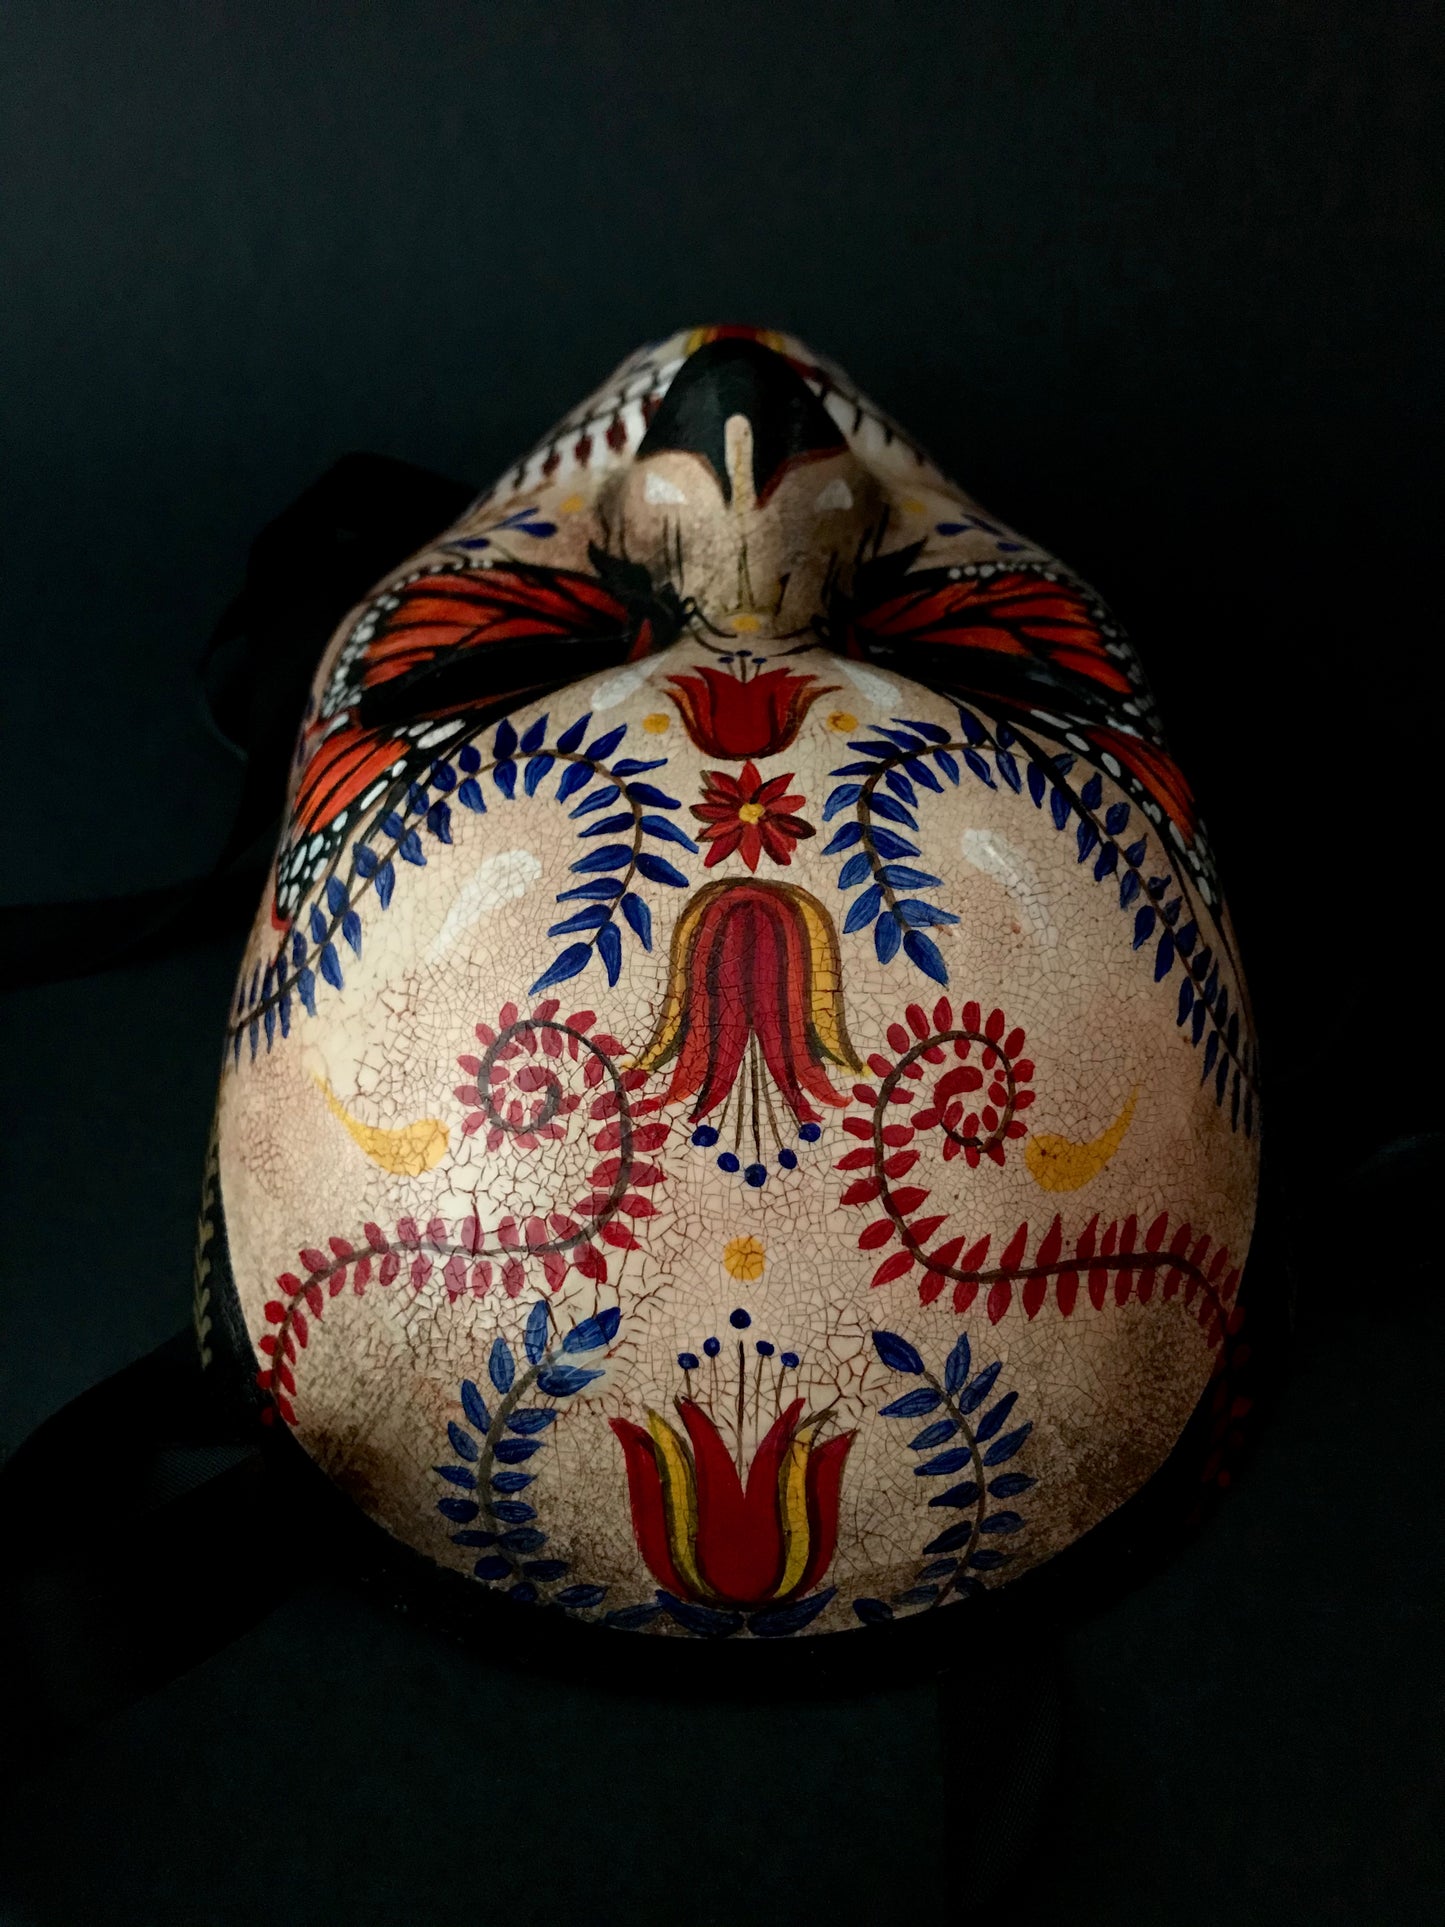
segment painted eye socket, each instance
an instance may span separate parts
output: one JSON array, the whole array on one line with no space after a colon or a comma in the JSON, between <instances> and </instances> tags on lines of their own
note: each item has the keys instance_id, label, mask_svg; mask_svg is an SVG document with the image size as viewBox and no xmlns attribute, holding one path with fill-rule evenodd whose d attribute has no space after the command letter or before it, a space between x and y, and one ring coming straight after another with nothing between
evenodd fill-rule
<instances>
[{"instance_id":1,"label":"painted eye socket","mask_svg":"<svg viewBox=\"0 0 1445 1927\"><path fill-rule=\"evenodd\" d=\"M854 503L854 497L847 483L840 477L835 477L820 492L815 501L814 507L816 513L850 509Z\"/></svg>"},{"instance_id":2,"label":"painted eye socket","mask_svg":"<svg viewBox=\"0 0 1445 1927\"><path fill-rule=\"evenodd\" d=\"M644 500L649 504L683 504L687 499L681 488L664 476L655 472L650 472L646 477L644 487Z\"/></svg>"}]
</instances>

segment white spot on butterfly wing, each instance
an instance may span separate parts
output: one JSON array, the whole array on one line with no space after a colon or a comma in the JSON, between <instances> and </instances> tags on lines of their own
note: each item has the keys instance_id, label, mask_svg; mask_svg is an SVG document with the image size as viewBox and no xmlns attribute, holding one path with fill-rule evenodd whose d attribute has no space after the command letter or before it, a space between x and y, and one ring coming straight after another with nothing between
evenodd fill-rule
<instances>
[{"instance_id":1,"label":"white spot on butterfly wing","mask_svg":"<svg viewBox=\"0 0 1445 1927\"><path fill-rule=\"evenodd\" d=\"M436 724L424 733L416 737L418 748L429 748L434 747L457 733L464 726L461 718L447 720Z\"/></svg>"},{"instance_id":2,"label":"white spot on butterfly wing","mask_svg":"<svg viewBox=\"0 0 1445 1927\"><path fill-rule=\"evenodd\" d=\"M815 499L814 508L817 513L850 509L854 503L853 493L846 482L842 477L836 477L823 488Z\"/></svg>"}]
</instances>

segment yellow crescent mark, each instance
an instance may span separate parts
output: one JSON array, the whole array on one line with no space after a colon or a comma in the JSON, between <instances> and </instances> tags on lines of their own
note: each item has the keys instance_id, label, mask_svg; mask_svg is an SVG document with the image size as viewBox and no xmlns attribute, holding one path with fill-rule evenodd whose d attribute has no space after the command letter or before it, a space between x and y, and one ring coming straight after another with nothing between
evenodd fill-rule
<instances>
[{"instance_id":1,"label":"yellow crescent mark","mask_svg":"<svg viewBox=\"0 0 1445 1927\"><path fill-rule=\"evenodd\" d=\"M369 1159L383 1169L395 1175L419 1176L434 1167L446 1153L448 1146L448 1128L440 1119L425 1118L395 1130L368 1125L351 1115L340 1102L324 1079L317 1077L316 1081L330 1110Z\"/></svg>"},{"instance_id":2,"label":"yellow crescent mark","mask_svg":"<svg viewBox=\"0 0 1445 1927\"><path fill-rule=\"evenodd\" d=\"M683 349L684 356L690 356L703 346L720 337L722 331L719 327L710 325L692 329L688 332ZM749 332L753 339L779 353L787 353L787 340L782 334L771 330L754 330Z\"/></svg>"},{"instance_id":3,"label":"yellow crescent mark","mask_svg":"<svg viewBox=\"0 0 1445 1927\"><path fill-rule=\"evenodd\" d=\"M836 933L831 920L821 903L807 892L794 888L791 892L809 937L811 964L810 1002L813 1027L824 1054L844 1067L861 1073L863 1068L846 1030L842 998L842 980Z\"/></svg>"},{"instance_id":4,"label":"yellow crescent mark","mask_svg":"<svg viewBox=\"0 0 1445 1927\"><path fill-rule=\"evenodd\" d=\"M669 1060L679 1049L687 994L690 953L701 909L717 892L719 886L715 884L702 889L684 909L674 930L669 959L669 982L662 1012L648 1045L633 1060L634 1067L647 1071L654 1070Z\"/></svg>"},{"instance_id":5,"label":"yellow crescent mark","mask_svg":"<svg viewBox=\"0 0 1445 1927\"><path fill-rule=\"evenodd\" d=\"M1080 1144L1058 1135L1034 1135L1025 1145L1025 1157L1030 1173L1039 1186L1048 1191L1060 1192L1077 1190L1099 1175L1119 1149L1130 1125L1138 1094L1135 1086L1115 1121L1100 1136Z\"/></svg>"}]
</instances>

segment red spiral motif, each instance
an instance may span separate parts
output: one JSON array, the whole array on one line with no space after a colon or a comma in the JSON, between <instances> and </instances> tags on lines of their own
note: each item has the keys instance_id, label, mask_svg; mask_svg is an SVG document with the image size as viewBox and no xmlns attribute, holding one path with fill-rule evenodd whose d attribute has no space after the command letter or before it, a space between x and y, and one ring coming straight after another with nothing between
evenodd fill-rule
<instances>
[{"instance_id":1,"label":"red spiral motif","mask_svg":"<svg viewBox=\"0 0 1445 1927\"><path fill-rule=\"evenodd\" d=\"M498 1283L508 1297L519 1296L534 1265L551 1291L559 1290L570 1268L601 1285L609 1278L604 1246L624 1251L639 1247L627 1222L656 1215L647 1191L664 1181L664 1170L646 1156L666 1142L668 1124L638 1119L633 1094L646 1082L645 1073L617 1066L623 1046L614 1036L594 1030L595 1014L585 1010L559 1020L557 1000L548 999L523 1016L514 1003L503 1007L496 1024L475 1026L483 1056L463 1055L457 1060L474 1081L457 1088L458 1100L472 1107L463 1122L465 1134L486 1130L485 1146L495 1151L508 1139L524 1152L566 1136L571 1118L584 1106L595 1159L588 1176L588 1190L567 1209L541 1207L527 1216L505 1215L489 1229L475 1213L459 1220L400 1218L390 1232L370 1220L355 1237L331 1236L323 1249L302 1247L299 1270L277 1276L278 1295L262 1308L269 1329L258 1341L263 1358L257 1381L286 1422L294 1424L295 1367L310 1338L308 1315L317 1319L350 1280L354 1296L402 1281L414 1292L439 1285L450 1305L465 1297L482 1298ZM561 1074L568 1063L580 1064L582 1092L567 1091Z\"/></svg>"},{"instance_id":2,"label":"red spiral motif","mask_svg":"<svg viewBox=\"0 0 1445 1927\"><path fill-rule=\"evenodd\" d=\"M923 1155L915 1140L923 1133L940 1132L944 1162L962 1155L971 1169L985 1159L1002 1166L1010 1143L1027 1135L1020 1114L1034 1103L1034 1064L1022 1056L1026 1034L995 1008L985 1017L978 1002L966 1002L956 1017L950 1000L940 997L930 1017L915 1003L886 1033L894 1058L874 1052L867 1061L878 1083L854 1085L852 1096L869 1114L844 1118L843 1130L862 1142L838 1161L837 1169L858 1174L841 1194L843 1205L883 1208L858 1234L858 1247L869 1252L895 1245L873 1273L871 1285L884 1286L920 1269L919 1301L932 1304L951 1283L953 1310L965 1313L983 1288L987 1317L996 1324L1017 1298L1027 1318L1035 1318L1052 1290L1060 1314L1072 1316L1083 1283L1094 1309L1102 1309L1111 1289L1116 1304L1160 1296L1194 1309L1212 1347L1239 1328L1240 1311L1229 1307L1241 1277L1227 1250L1186 1222L1171 1226L1168 1212L1160 1213L1142 1232L1135 1214L1101 1228L1098 1213L1066 1244L1061 1215L1031 1241L1027 1220L1014 1229L994 1266L987 1263L995 1234L940 1236L951 1213L926 1210L932 1191L920 1183L905 1183Z\"/></svg>"}]
</instances>

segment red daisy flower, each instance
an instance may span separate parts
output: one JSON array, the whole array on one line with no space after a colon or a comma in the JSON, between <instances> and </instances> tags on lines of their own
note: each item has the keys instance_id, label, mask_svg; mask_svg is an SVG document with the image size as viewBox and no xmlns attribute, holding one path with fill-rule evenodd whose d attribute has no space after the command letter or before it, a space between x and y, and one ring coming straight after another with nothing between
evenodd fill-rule
<instances>
[{"instance_id":1,"label":"red daisy flower","mask_svg":"<svg viewBox=\"0 0 1445 1927\"><path fill-rule=\"evenodd\" d=\"M792 847L801 839L815 835L815 827L792 813L804 803L803 795L785 793L794 776L791 772L763 781L755 764L748 760L736 779L720 771L704 771L704 803L692 807L692 814L708 826L699 834L711 846L704 863L709 868L737 852L751 872L756 870L763 851L778 865L790 864Z\"/></svg>"}]
</instances>

